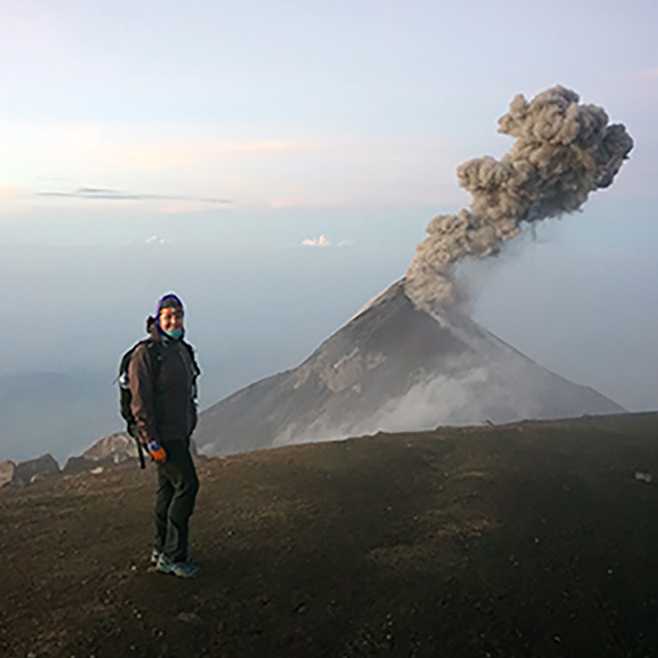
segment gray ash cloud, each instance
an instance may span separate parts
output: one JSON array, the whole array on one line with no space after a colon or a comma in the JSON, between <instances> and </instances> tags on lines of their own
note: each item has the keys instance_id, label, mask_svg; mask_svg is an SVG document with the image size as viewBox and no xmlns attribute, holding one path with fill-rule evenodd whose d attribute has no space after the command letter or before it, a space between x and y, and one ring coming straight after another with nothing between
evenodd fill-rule
<instances>
[{"instance_id":1,"label":"gray ash cloud","mask_svg":"<svg viewBox=\"0 0 658 658\"><path fill-rule=\"evenodd\" d=\"M488 156L470 160L457 167L459 184L473 195L471 205L455 214L436 216L427 227L427 237L419 245L405 277L405 291L418 307L429 307L435 304L449 305L459 300L459 294L453 277L455 265L464 257L484 257L497 254L505 241L519 235L524 224L576 211L584 204L591 192L610 185L633 147L633 140L622 124L608 124L608 116L602 107L580 103L576 92L556 85L527 102L523 95L517 95L512 101L508 112L499 119L499 132L516 138L510 150L500 161Z\"/></svg>"}]
</instances>

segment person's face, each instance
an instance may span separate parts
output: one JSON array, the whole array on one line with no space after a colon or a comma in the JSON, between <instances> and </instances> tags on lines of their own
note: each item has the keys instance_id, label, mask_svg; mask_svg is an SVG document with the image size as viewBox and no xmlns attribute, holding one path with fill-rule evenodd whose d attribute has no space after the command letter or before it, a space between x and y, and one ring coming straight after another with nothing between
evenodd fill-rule
<instances>
[{"instance_id":1,"label":"person's face","mask_svg":"<svg viewBox=\"0 0 658 658\"><path fill-rule=\"evenodd\" d=\"M160 311L159 320L160 327L163 331L168 332L183 328L184 313L183 313L182 309L174 307L165 307Z\"/></svg>"}]
</instances>

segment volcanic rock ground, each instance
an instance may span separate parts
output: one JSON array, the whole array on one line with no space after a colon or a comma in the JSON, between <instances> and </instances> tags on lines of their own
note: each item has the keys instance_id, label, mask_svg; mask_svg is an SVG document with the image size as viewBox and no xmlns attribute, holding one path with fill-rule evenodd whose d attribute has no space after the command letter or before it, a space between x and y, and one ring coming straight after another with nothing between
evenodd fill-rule
<instances>
[{"instance_id":1,"label":"volcanic rock ground","mask_svg":"<svg viewBox=\"0 0 658 658\"><path fill-rule=\"evenodd\" d=\"M154 475L127 463L94 475L55 476L28 487L0 491L0 655L7 658L33 656L211 656L234 657L298 656L629 657L658 656L658 413L463 428L360 438L339 442L293 446L198 462L202 487L193 524L193 553L202 566L202 577L190 582L150 572L147 563Z\"/></svg>"}]
</instances>

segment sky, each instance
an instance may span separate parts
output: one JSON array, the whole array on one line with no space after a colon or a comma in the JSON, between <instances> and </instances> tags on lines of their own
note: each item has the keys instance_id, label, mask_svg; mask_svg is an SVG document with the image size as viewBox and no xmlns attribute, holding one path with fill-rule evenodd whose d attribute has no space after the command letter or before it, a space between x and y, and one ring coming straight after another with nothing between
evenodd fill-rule
<instances>
[{"instance_id":1,"label":"sky","mask_svg":"<svg viewBox=\"0 0 658 658\"><path fill-rule=\"evenodd\" d=\"M39 2L3 0L0 10L0 236L3 297L12 319L0 347L0 377L51 371L112 373L123 350L142 335L143 322L160 293L176 289L188 303L188 335L205 363L203 401L207 405L256 377L295 365L373 295L403 274L432 216L455 211L469 202L454 174L461 161L487 154L500 158L512 141L496 132L497 121L517 92L529 97L557 83L571 88L585 101L604 106L612 121L625 123L636 145L612 188L594 193L580 214L549 221L509 245L498 259L464 265L476 319L539 363L579 383L591 385L632 410L658 409L658 265L657 190L658 118L658 5L650 1L602 2L312 2ZM107 404L116 404L110 386Z\"/></svg>"}]
</instances>

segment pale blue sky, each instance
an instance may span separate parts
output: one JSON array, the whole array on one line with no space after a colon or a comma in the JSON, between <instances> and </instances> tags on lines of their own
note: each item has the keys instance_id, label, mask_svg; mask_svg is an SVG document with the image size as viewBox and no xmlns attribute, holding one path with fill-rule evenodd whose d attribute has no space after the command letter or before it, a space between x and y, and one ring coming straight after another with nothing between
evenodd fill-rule
<instances>
[{"instance_id":1,"label":"pale blue sky","mask_svg":"<svg viewBox=\"0 0 658 658\"><path fill-rule=\"evenodd\" d=\"M647 0L628 2L333 2L38 2L3 0L0 9L0 245L5 249L0 268L15 324L0 346L0 374L71 367L112 372L119 351L141 334L143 319L160 293L173 288L190 300L190 338L199 345L206 368L206 404L250 377L295 364L375 293L403 273L433 214L455 211L469 201L456 182L455 169L464 160L486 154L501 156L512 142L496 132L497 120L517 92L529 97L556 83L575 89L584 101L604 106L612 121L624 122L637 145L612 188L593 194L582 214L549 223L509 247L500 259L470 268L476 318L541 363L581 383L590 384L632 409L658 408L658 265L658 184L658 4ZM325 234L329 248L300 246Z\"/></svg>"},{"instance_id":2,"label":"pale blue sky","mask_svg":"<svg viewBox=\"0 0 658 658\"><path fill-rule=\"evenodd\" d=\"M458 199L453 172L460 159L506 150L510 140L496 135L496 121L516 92L531 95L557 82L576 89L584 100L602 104L614 119L625 121L643 149L653 157L658 151L653 131L658 99L658 52L655 42L658 8L654 2L444 2L281 3L147 2L32 2L3 0L0 27L0 87L4 92L0 116L0 136L5 146L2 188L5 214L9 196L44 192L70 192L82 187L110 188L133 194L184 196L178 204L155 202L156 207L196 209L194 200L208 197L230 199L237 205L315 205L453 203Z\"/></svg>"}]
</instances>

